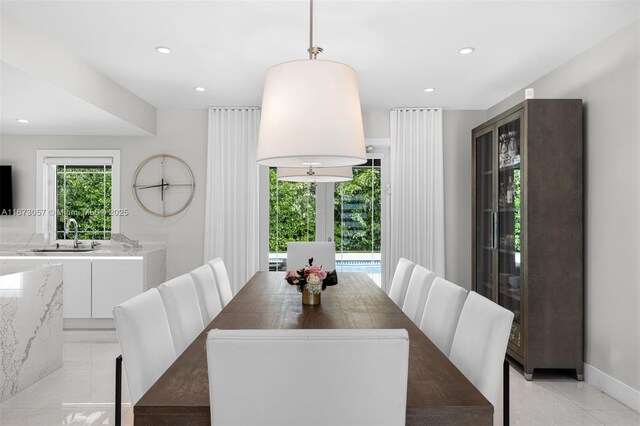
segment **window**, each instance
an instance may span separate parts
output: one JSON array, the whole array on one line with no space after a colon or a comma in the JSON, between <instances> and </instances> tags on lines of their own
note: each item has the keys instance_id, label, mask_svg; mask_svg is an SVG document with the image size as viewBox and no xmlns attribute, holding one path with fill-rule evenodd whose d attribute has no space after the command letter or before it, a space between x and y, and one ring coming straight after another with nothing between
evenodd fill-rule
<instances>
[{"instance_id":1,"label":"window","mask_svg":"<svg viewBox=\"0 0 640 426\"><path fill-rule=\"evenodd\" d=\"M270 193L269 198L269 262L271 270L280 270L287 250L287 243L291 241L316 241L316 188L310 183L277 181L277 168L269 168Z\"/></svg>"},{"instance_id":2,"label":"window","mask_svg":"<svg viewBox=\"0 0 640 426\"><path fill-rule=\"evenodd\" d=\"M57 207L56 222L56 240L74 239L74 233L65 231L65 225L70 218L74 218L78 224L78 238L85 240L109 240L111 236L111 217L109 213L111 209L112 183L112 165L95 166L57 165L56 178L56 203Z\"/></svg>"},{"instance_id":3,"label":"window","mask_svg":"<svg viewBox=\"0 0 640 426\"><path fill-rule=\"evenodd\" d=\"M366 139L370 144L367 155L368 161L364 164L353 167L353 180L341 183L320 182L315 185L308 183L277 181L277 168L264 168L260 177L260 240L261 268L281 271L286 270L287 241L334 241L336 250L336 268L338 272L365 272L385 290L391 284L384 282L382 277L387 276L387 267L384 261L386 248L392 239L386 226L389 215L389 139Z\"/></svg>"},{"instance_id":4,"label":"window","mask_svg":"<svg viewBox=\"0 0 640 426\"><path fill-rule=\"evenodd\" d=\"M294 241L335 241L336 255L336 271L341 272L364 272L370 275L375 282L381 285L382 272L381 257L383 164L382 154L373 154L366 164L353 167L353 177L351 181L336 183L319 183L315 185L310 183L278 181L276 167L269 170L269 267L272 271L285 269L287 242Z\"/></svg>"},{"instance_id":5,"label":"window","mask_svg":"<svg viewBox=\"0 0 640 426\"><path fill-rule=\"evenodd\" d=\"M382 197L381 186L381 158L369 159L366 164L353 167L353 180L335 184L334 205L334 228L336 249L337 267L338 272L367 272L380 286L381 282L381 221Z\"/></svg>"},{"instance_id":6,"label":"window","mask_svg":"<svg viewBox=\"0 0 640 426\"><path fill-rule=\"evenodd\" d=\"M119 151L100 151L96 150L76 151L64 151L38 151L39 177L38 200L42 201L38 209L43 213L39 231L47 235L49 242L72 240L75 233L73 227L67 233L65 226L71 218L78 224L78 240L111 240L111 232L119 232Z\"/></svg>"}]
</instances>

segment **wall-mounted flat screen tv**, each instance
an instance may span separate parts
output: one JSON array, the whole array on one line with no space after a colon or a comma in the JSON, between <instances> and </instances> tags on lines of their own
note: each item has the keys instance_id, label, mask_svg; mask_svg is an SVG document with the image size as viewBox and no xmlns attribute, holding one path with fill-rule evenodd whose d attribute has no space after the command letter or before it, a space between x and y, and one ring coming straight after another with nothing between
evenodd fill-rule
<instances>
[{"instance_id":1,"label":"wall-mounted flat screen tv","mask_svg":"<svg viewBox=\"0 0 640 426\"><path fill-rule=\"evenodd\" d=\"M13 213L12 179L12 167L9 165L0 165L0 215L12 215Z\"/></svg>"}]
</instances>

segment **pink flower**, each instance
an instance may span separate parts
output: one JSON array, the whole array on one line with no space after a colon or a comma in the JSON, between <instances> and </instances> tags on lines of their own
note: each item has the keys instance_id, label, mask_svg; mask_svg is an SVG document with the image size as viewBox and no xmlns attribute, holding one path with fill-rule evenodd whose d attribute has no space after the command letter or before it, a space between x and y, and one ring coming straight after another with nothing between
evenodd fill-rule
<instances>
[{"instance_id":1,"label":"pink flower","mask_svg":"<svg viewBox=\"0 0 640 426\"><path fill-rule=\"evenodd\" d=\"M300 277L299 276L296 270L290 270L292 271L287 271L286 276L285 274L285 279L296 278L296 279Z\"/></svg>"},{"instance_id":2,"label":"pink flower","mask_svg":"<svg viewBox=\"0 0 640 426\"><path fill-rule=\"evenodd\" d=\"M287 271L286 275L285 276L285 280L290 284L294 285L299 283L301 276L299 275L297 270L293 270L291 271Z\"/></svg>"},{"instance_id":3,"label":"pink flower","mask_svg":"<svg viewBox=\"0 0 640 426\"><path fill-rule=\"evenodd\" d=\"M323 271L321 266L312 265L314 266L307 267L305 270L305 276L308 276L312 274L317 276L320 280L324 280L328 274L324 271Z\"/></svg>"}]
</instances>

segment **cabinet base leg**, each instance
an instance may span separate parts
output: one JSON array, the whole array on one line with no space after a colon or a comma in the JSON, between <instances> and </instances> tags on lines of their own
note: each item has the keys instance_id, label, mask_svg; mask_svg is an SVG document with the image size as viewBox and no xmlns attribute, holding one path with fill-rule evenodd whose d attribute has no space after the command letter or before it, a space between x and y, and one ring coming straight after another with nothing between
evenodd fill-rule
<instances>
[{"instance_id":1,"label":"cabinet base leg","mask_svg":"<svg viewBox=\"0 0 640 426\"><path fill-rule=\"evenodd\" d=\"M576 374L578 382L579 381L583 381L584 379L584 375L582 374Z\"/></svg>"},{"instance_id":2,"label":"cabinet base leg","mask_svg":"<svg viewBox=\"0 0 640 426\"><path fill-rule=\"evenodd\" d=\"M533 377L533 373L527 373L525 372L524 374L525 380L530 381L531 381Z\"/></svg>"}]
</instances>

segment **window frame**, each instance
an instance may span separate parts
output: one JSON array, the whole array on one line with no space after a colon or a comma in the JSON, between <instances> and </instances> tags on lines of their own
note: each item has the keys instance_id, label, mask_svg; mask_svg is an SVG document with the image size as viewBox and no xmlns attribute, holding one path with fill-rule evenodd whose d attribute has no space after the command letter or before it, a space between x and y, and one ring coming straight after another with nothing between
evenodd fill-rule
<instances>
[{"instance_id":1,"label":"window frame","mask_svg":"<svg viewBox=\"0 0 640 426\"><path fill-rule=\"evenodd\" d=\"M69 240L58 240L56 230L56 215L57 203L56 172L57 166L50 160L58 158L67 165L97 165L99 159L111 159L111 211L120 211L120 150L36 150L36 206L39 218L36 223L36 231L45 235L45 240L49 243L65 243ZM120 215L111 215L111 234L120 232ZM107 243L111 240L93 240Z\"/></svg>"},{"instance_id":2,"label":"window frame","mask_svg":"<svg viewBox=\"0 0 640 426\"><path fill-rule=\"evenodd\" d=\"M365 146L373 148L367 152L367 159L381 159L381 188L382 192L381 199L381 258L385 259L391 237L389 233L388 219L390 215L390 152L391 138L386 137L382 138L365 138ZM260 270L269 271L269 207L269 166L259 166L259 201L260 215L259 222ZM316 241L326 241L330 235L333 241L333 221L325 215L316 219ZM316 189L316 203L326 203L333 205L334 183L319 183ZM385 279L388 266L383 260L381 267L382 275L382 288L387 292L391 282L387 283ZM318 204L315 211L318 212Z\"/></svg>"}]
</instances>

